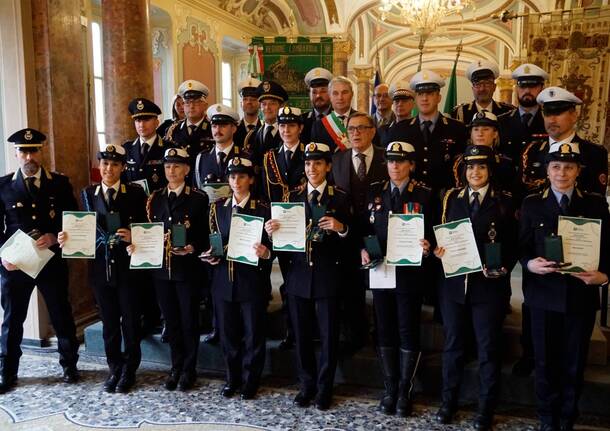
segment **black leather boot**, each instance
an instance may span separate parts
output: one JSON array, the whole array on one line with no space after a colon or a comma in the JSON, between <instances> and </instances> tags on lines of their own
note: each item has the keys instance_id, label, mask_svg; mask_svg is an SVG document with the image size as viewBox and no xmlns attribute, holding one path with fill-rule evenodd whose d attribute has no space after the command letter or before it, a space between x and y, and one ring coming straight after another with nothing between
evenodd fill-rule
<instances>
[{"instance_id":1,"label":"black leather boot","mask_svg":"<svg viewBox=\"0 0 610 431\"><path fill-rule=\"evenodd\" d=\"M412 412L412 392L414 385L414 381L419 362L422 353L418 351L411 351L400 349L400 380L399 384L397 405L396 409L399 416L404 417L410 416Z\"/></svg>"},{"instance_id":2,"label":"black leather boot","mask_svg":"<svg viewBox=\"0 0 610 431\"><path fill-rule=\"evenodd\" d=\"M380 347L378 349L379 359L381 364L384 381L385 391L382 395L378 409L385 414L391 415L396 413L396 407L398 392L398 382L399 378L398 365L398 349L394 347Z\"/></svg>"}]
</instances>

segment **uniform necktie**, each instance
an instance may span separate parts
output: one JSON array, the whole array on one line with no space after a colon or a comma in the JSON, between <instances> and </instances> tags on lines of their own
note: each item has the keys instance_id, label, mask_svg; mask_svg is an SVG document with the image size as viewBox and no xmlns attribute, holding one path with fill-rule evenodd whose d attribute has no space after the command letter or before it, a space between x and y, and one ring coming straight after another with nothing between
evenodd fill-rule
<instances>
[{"instance_id":1,"label":"uniform necktie","mask_svg":"<svg viewBox=\"0 0 610 431\"><path fill-rule=\"evenodd\" d=\"M366 155L362 153L359 153L355 155L359 160L359 166L358 164L357 174L360 181L364 181L366 178L366 163L365 158L366 160Z\"/></svg>"},{"instance_id":2,"label":"uniform necktie","mask_svg":"<svg viewBox=\"0 0 610 431\"><path fill-rule=\"evenodd\" d=\"M36 181L36 177L30 177L26 178L26 184L29 192L32 198L36 198L39 189L35 182Z\"/></svg>"},{"instance_id":3,"label":"uniform necktie","mask_svg":"<svg viewBox=\"0 0 610 431\"><path fill-rule=\"evenodd\" d=\"M225 168L225 164L226 156L227 156L225 152L219 152L218 155L219 166L222 174L223 173L224 175Z\"/></svg>"},{"instance_id":4,"label":"uniform necktie","mask_svg":"<svg viewBox=\"0 0 610 431\"><path fill-rule=\"evenodd\" d=\"M192 124L188 126L189 130L189 135L192 135L195 131L197 127L197 126Z\"/></svg>"},{"instance_id":5,"label":"uniform necktie","mask_svg":"<svg viewBox=\"0 0 610 431\"><path fill-rule=\"evenodd\" d=\"M394 187L394 188L391 193L391 198L392 212L395 213L399 214L402 212L401 209L402 204L401 197L400 189L398 187Z\"/></svg>"},{"instance_id":6,"label":"uniform necktie","mask_svg":"<svg viewBox=\"0 0 610 431\"><path fill-rule=\"evenodd\" d=\"M232 214L240 214L241 212L241 208L238 204L234 204L232 208Z\"/></svg>"},{"instance_id":7,"label":"uniform necktie","mask_svg":"<svg viewBox=\"0 0 610 431\"><path fill-rule=\"evenodd\" d=\"M430 126L432 125L432 121L428 120L422 122L423 126L423 127L422 131L425 143L429 143L431 135Z\"/></svg>"},{"instance_id":8,"label":"uniform necktie","mask_svg":"<svg viewBox=\"0 0 610 431\"><path fill-rule=\"evenodd\" d=\"M529 127L529 124L532 117L532 114L530 113L524 113L521 117L521 121L524 127L527 128Z\"/></svg>"},{"instance_id":9,"label":"uniform necktie","mask_svg":"<svg viewBox=\"0 0 610 431\"><path fill-rule=\"evenodd\" d=\"M174 191L170 191L168 196L168 200L170 204L173 204L175 201L177 197L176 193Z\"/></svg>"},{"instance_id":10,"label":"uniform necktie","mask_svg":"<svg viewBox=\"0 0 610 431\"><path fill-rule=\"evenodd\" d=\"M292 155L292 151L290 150L286 150L285 153L285 157L286 167L289 168L290 166Z\"/></svg>"},{"instance_id":11,"label":"uniform necktie","mask_svg":"<svg viewBox=\"0 0 610 431\"><path fill-rule=\"evenodd\" d=\"M147 154L149 150L149 146L146 142L142 142L141 145L141 153L142 157L145 157Z\"/></svg>"},{"instance_id":12,"label":"uniform necktie","mask_svg":"<svg viewBox=\"0 0 610 431\"><path fill-rule=\"evenodd\" d=\"M272 125L267 125L265 129L264 143L265 149L269 149L272 148L273 134L274 126Z\"/></svg>"},{"instance_id":13,"label":"uniform necktie","mask_svg":"<svg viewBox=\"0 0 610 431\"><path fill-rule=\"evenodd\" d=\"M114 202L114 195L116 191L114 188L108 188L106 191L107 203L109 208L112 208L112 206Z\"/></svg>"},{"instance_id":14,"label":"uniform necktie","mask_svg":"<svg viewBox=\"0 0 610 431\"><path fill-rule=\"evenodd\" d=\"M479 192L474 192L470 193L473 199L471 204L470 205L470 214L471 218L472 218L476 217L480 209Z\"/></svg>"},{"instance_id":15,"label":"uniform necktie","mask_svg":"<svg viewBox=\"0 0 610 431\"><path fill-rule=\"evenodd\" d=\"M318 199L319 199L320 192L316 189L315 189L310 193L309 200L310 206L312 206L312 207L318 204L319 203Z\"/></svg>"},{"instance_id":16,"label":"uniform necktie","mask_svg":"<svg viewBox=\"0 0 610 431\"><path fill-rule=\"evenodd\" d=\"M252 124L248 124L247 126L247 130L250 131L256 127Z\"/></svg>"},{"instance_id":17,"label":"uniform necktie","mask_svg":"<svg viewBox=\"0 0 610 431\"><path fill-rule=\"evenodd\" d=\"M566 194L561 195L560 204L561 211L563 215L567 215L568 214L569 198Z\"/></svg>"},{"instance_id":18,"label":"uniform necktie","mask_svg":"<svg viewBox=\"0 0 610 431\"><path fill-rule=\"evenodd\" d=\"M339 115L338 117L341 121L344 125L345 123L346 116L344 115Z\"/></svg>"}]
</instances>

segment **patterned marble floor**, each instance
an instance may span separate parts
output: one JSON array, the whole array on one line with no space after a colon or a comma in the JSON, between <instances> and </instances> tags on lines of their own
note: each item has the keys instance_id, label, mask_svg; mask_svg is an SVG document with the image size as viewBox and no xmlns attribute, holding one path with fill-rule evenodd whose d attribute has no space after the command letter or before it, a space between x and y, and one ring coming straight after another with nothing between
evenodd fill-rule
<instances>
[{"instance_id":1,"label":"patterned marble floor","mask_svg":"<svg viewBox=\"0 0 610 431\"><path fill-rule=\"evenodd\" d=\"M139 370L137 388L130 394L106 394L100 388L107 373L104 364L81 360L79 364L83 378L78 385L67 385L60 382L60 370L55 354L24 355L20 372L19 385L16 390L0 396L0 430L29 430L43 431L88 429L92 427L117 429L246 431L251 430L325 430L330 431L355 430L467 430L473 415L469 413L461 413L456 424L449 426L439 426L433 421L434 406L417 405L415 417L406 419L384 416L376 411L377 391L370 393L338 387L334 408L327 412L319 412L315 408L299 409L291 404L297 389L292 385L274 384L262 388L257 399L243 402L237 398L228 400L218 394L224 382L216 378L200 376L197 389L187 393L165 391L161 386L166 374L152 366L144 366ZM504 416L497 418L496 430L536 430L536 422L530 419Z\"/></svg>"}]
</instances>

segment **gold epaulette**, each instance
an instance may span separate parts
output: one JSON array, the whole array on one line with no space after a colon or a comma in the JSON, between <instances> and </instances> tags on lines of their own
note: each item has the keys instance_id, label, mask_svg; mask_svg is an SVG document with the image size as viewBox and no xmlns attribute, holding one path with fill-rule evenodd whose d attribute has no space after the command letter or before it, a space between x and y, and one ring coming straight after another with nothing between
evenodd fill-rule
<instances>
[{"instance_id":1,"label":"gold epaulette","mask_svg":"<svg viewBox=\"0 0 610 431\"><path fill-rule=\"evenodd\" d=\"M256 208L257 200L255 199L251 199L250 202L250 208L251 210L255 210Z\"/></svg>"},{"instance_id":2,"label":"gold epaulette","mask_svg":"<svg viewBox=\"0 0 610 431\"><path fill-rule=\"evenodd\" d=\"M174 130L180 123L180 121L177 121L173 123L168 128L164 137L162 138L170 142L175 144L176 142L173 140L172 135Z\"/></svg>"},{"instance_id":3,"label":"gold epaulette","mask_svg":"<svg viewBox=\"0 0 610 431\"><path fill-rule=\"evenodd\" d=\"M450 196L454 191L459 190L459 188L452 188L447 191L443 199L442 211L442 215L441 222L442 224L446 223L446 212L447 208L448 200Z\"/></svg>"}]
</instances>

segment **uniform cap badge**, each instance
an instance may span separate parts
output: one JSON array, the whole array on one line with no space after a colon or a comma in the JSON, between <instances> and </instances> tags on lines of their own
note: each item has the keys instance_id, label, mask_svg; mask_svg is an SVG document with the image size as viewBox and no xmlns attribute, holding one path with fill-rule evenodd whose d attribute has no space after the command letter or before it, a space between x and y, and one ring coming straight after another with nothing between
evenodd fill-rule
<instances>
[{"instance_id":1,"label":"uniform cap badge","mask_svg":"<svg viewBox=\"0 0 610 431\"><path fill-rule=\"evenodd\" d=\"M263 84L263 89L265 92L269 92L271 87L270 83L266 81Z\"/></svg>"},{"instance_id":2,"label":"uniform cap badge","mask_svg":"<svg viewBox=\"0 0 610 431\"><path fill-rule=\"evenodd\" d=\"M177 155L177 151L174 149L170 149L168 153L168 155L172 157Z\"/></svg>"},{"instance_id":3,"label":"uniform cap badge","mask_svg":"<svg viewBox=\"0 0 610 431\"><path fill-rule=\"evenodd\" d=\"M315 143L310 143L307 148L308 151L315 151L317 147Z\"/></svg>"},{"instance_id":4,"label":"uniform cap badge","mask_svg":"<svg viewBox=\"0 0 610 431\"><path fill-rule=\"evenodd\" d=\"M144 105L142 101L143 100L138 100L138 101L136 106L139 111L142 111L144 109Z\"/></svg>"},{"instance_id":5,"label":"uniform cap badge","mask_svg":"<svg viewBox=\"0 0 610 431\"><path fill-rule=\"evenodd\" d=\"M24 135L24 138L28 141L32 140L33 136L32 132L29 130L27 130Z\"/></svg>"}]
</instances>

